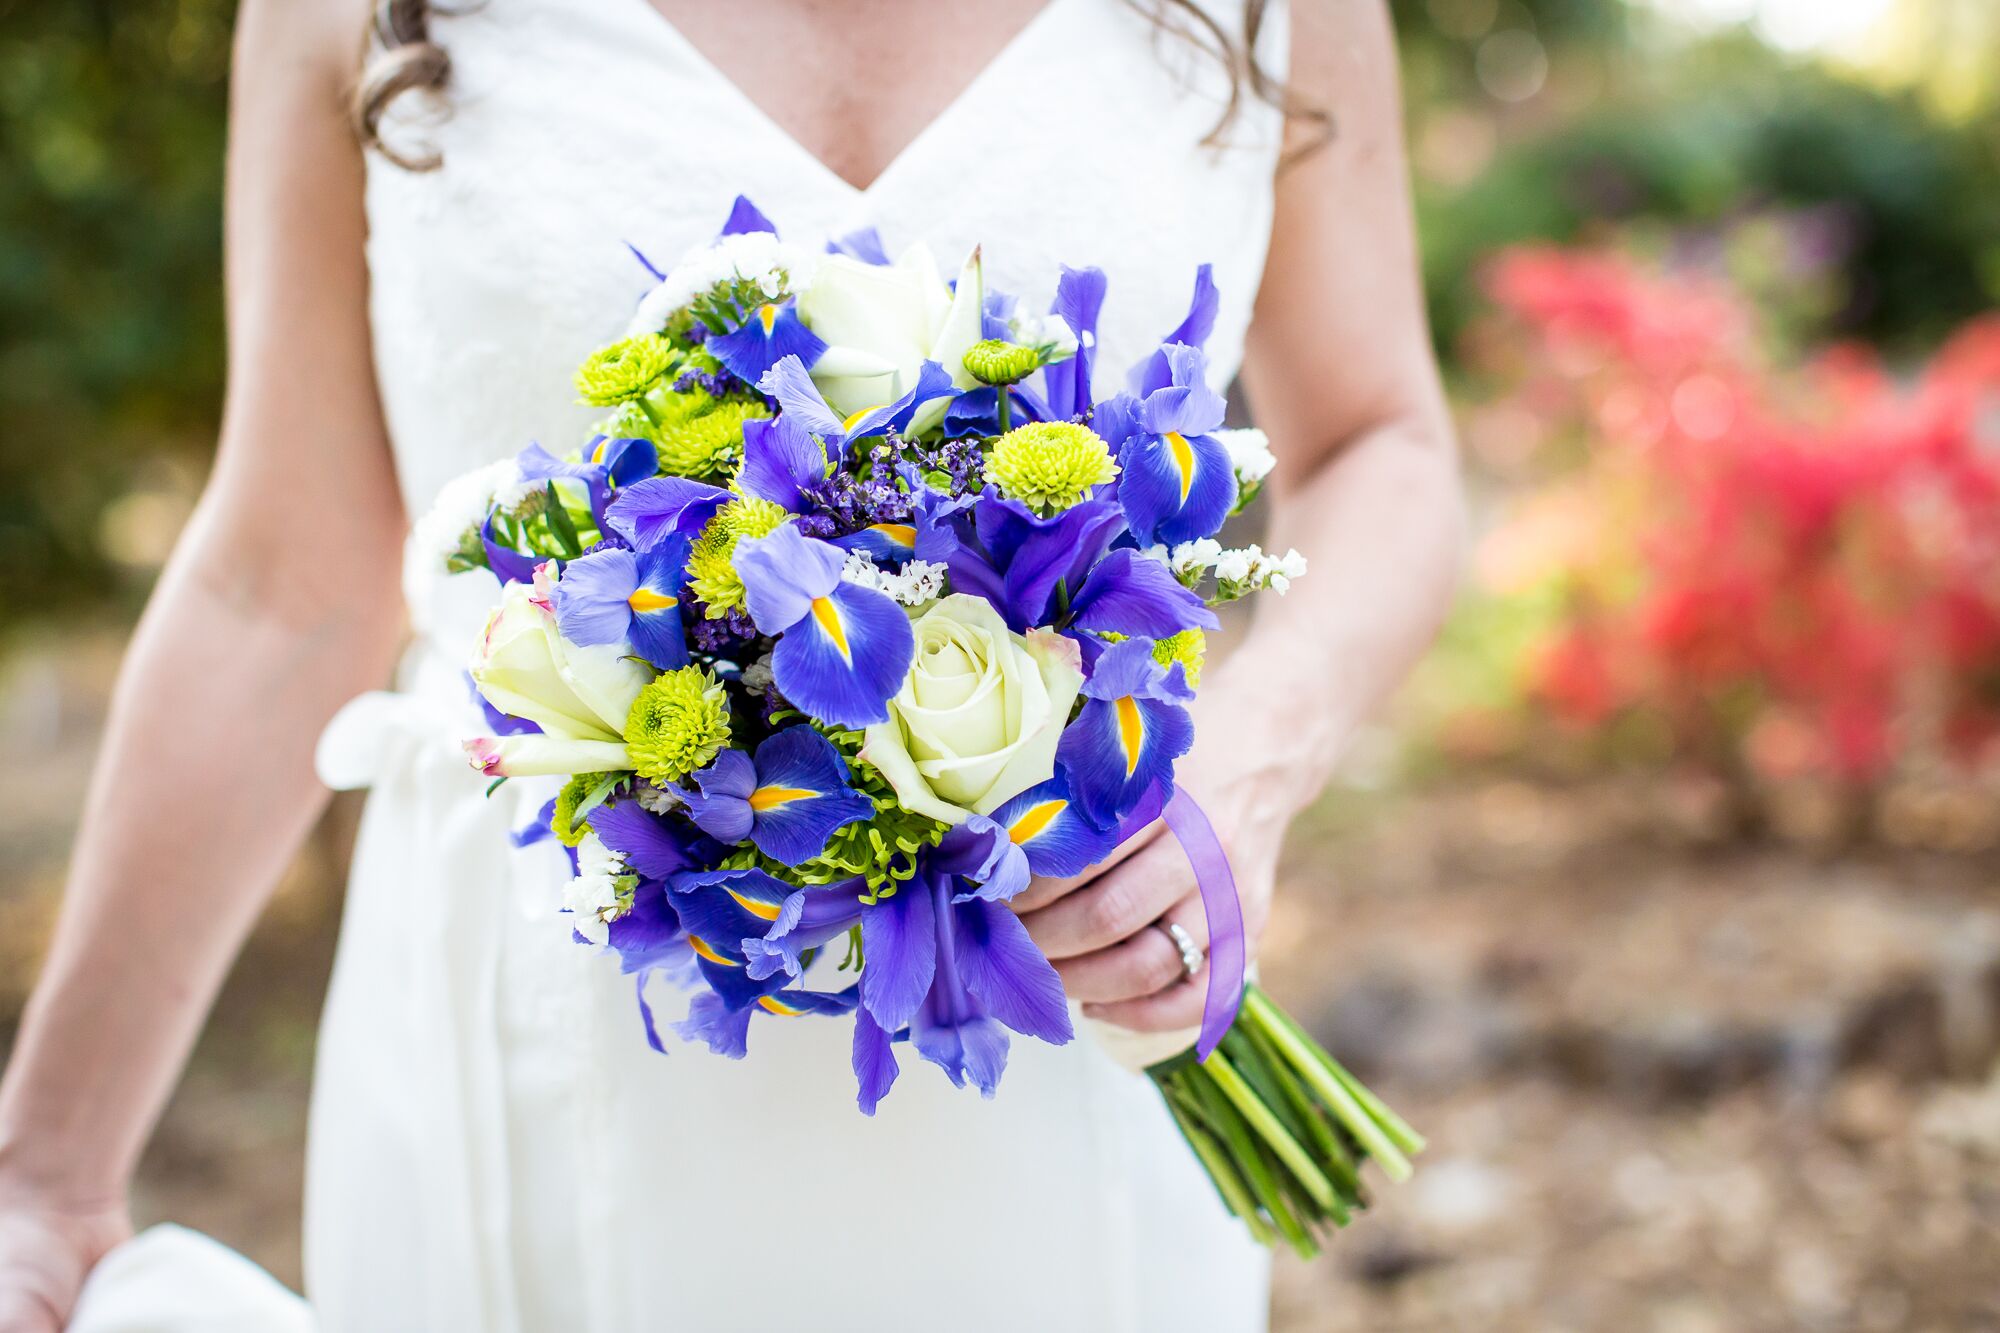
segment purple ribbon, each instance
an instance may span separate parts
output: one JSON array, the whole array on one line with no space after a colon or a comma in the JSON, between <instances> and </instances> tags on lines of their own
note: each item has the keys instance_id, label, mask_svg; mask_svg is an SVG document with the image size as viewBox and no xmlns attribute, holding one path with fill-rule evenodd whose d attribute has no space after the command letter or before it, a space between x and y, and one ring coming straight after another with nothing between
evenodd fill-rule
<instances>
[{"instance_id":1,"label":"purple ribbon","mask_svg":"<svg viewBox=\"0 0 2000 1333\"><path fill-rule=\"evenodd\" d=\"M1184 790L1176 788L1161 813L1167 827L1180 844L1194 872L1209 931L1208 962L1209 972L1201 1028L1196 1048L1198 1059L1205 1060L1233 1024L1243 997L1247 965L1245 930L1241 907L1228 857L1206 815Z\"/></svg>"}]
</instances>

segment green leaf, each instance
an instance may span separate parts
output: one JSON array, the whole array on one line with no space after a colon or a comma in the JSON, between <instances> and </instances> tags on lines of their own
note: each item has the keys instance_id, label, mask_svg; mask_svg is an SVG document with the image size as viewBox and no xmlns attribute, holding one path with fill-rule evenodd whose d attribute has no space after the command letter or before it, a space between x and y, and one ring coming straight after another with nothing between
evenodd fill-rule
<instances>
[{"instance_id":1,"label":"green leaf","mask_svg":"<svg viewBox=\"0 0 2000 1333\"><path fill-rule=\"evenodd\" d=\"M554 481L550 480L546 484L545 499L545 512L551 532L561 544L567 557L573 559L581 556L583 548L576 529L567 511L561 503Z\"/></svg>"}]
</instances>

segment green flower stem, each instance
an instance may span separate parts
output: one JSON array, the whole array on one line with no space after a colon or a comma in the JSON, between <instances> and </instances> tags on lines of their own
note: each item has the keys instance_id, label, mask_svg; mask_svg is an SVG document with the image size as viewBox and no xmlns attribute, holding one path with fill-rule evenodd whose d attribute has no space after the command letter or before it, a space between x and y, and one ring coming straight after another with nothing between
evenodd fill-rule
<instances>
[{"instance_id":1,"label":"green flower stem","mask_svg":"<svg viewBox=\"0 0 2000 1333\"><path fill-rule=\"evenodd\" d=\"M1178 1084L1169 1084L1164 1099L1183 1137L1204 1165L1225 1206L1245 1223L1252 1235L1260 1244L1271 1245L1276 1237L1262 1218L1257 1205L1233 1163L1186 1103L1189 1096Z\"/></svg>"},{"instance_id":2,"label":"green flower stem","mask_svg":"<svg viewBox=\"0 0 2000 1333\"><path fill-rule=\"evenodd\" d=\"M1204 1063L1217 1085L1299 1182L1316 1205L1329 1214L1342 1207L1333 1186L1316 1166L1311 1157L1280 1121L1274 1112L1218 1049Z\"/></svg>"},{"instance_id":3,"label":"green flower stem","mask_svg":"<svg viewBox=\"0 0 2000 1333\"><path fill-rule=\"evenodd\" d=\"M1265 1028L1263 1021L1253 1016L1253 1022L1239 1025L1273 1073L1273 1079L1292 1106L1297 1118L1303 1122L1319 1163L1344 1199L1358 1197L1359 1185L1358 1169L1352 1154L1331 1126L1322 1110L1311 1101L1297 1079L1289 1074L1287 1065Z\"/></svg>"},{"instance_id":4,"label":"green flower stem","mask_svg":"<svg viewBox=\"0 0 2000 1333\"><path fill-rule=\"evenodd\" d=\"M1250 1130L1212 1079L1194 1079L1193 1084L1208 1123L1215 1128L1223 1139L1234 1161L1241 1167L1255 1197L1278 1230L1302 1257L1311 1258L1317 1251L1317 1246L1287 1204L1270 1165Z\"/></svg>"},{"instance_id":5,"label":"green flower stem","mask_svg":"<svg viewBox=\"0 0 2000 1333\"><path fill-rule=\"evenodd\" d=\"M1423 1151L1426 1145L1424 1137L1406 1122L1329 1053L1313 1046L1320 1060L1405 1154L1414 1155ZM1311 1039L1296 1022L1259 989L1254 986L1247 989L1246 1004L1268 1024L1273 1020L1312 1047Z\"/></svg>"},{"instance_id":6,"label":"green flower stem","mask_svg":"<svg viewBox=\"0 0 2000 1333\"><path fill-rule=\"evenodd\" d=\"M663 430L667 424L666 419L659 407L652 400L649 393L634 400L635 404L656 430Z\"/></svg>"},{"instance_id":7,"label":"green flower stem","mask_svg":"<svg viewBox=\"0 0 2000 1333\"><path fill-rule=\"evenodd\" d=\"M999 433L1005 435L1011 428L1011 407L1009 385L997 385L997 423Z\"/></svg>"},{"instance_id":8,"label":"green flower stem","mask_svg":"<svg viewBox=\"0 0 2000 1333\"><path fill-rule=\"evenodd\" d=\"M1412 1172L1411 1163L1386 1128L1354 1095L1348 1084L1334 1072L1338 1067L1285 1015L1253 988L1246 997L1245 1005L1265 1023L1272 1038L1293 1068L1315 1091L1364 1150L1379 1162L1385 1174L1395 1181L1407 1180Z\"/></svg>"}]
</instances>

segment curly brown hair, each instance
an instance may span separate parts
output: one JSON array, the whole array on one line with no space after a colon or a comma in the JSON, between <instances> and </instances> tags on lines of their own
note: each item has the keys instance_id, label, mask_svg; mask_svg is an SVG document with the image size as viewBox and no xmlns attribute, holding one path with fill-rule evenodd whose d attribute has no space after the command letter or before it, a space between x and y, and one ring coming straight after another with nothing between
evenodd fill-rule
<instances>
[{"instance_id":1,"label":"curly brown hair","mask_svg":"<svg viewBox=\"0 0 2000 1333\"><path fill-rule=\"evenodd\" d=\"M430 37L429 20L433 14L454 12L433 0L379 0L368 31L367 56L351 102L352 123L363 144L411 171L436 169L442 161L434 149L412 154L384 141L380 124L389 105L408 92L444 93L450 83L451 63L448 52ZM1301 123L1309 133L1287 154L1289 160L1311 150L1331 135L1331 114L1296 98L1283 79L1266 68L1256 53L1268 12L1268 0L1245 0L1242 32L1232 35L1195 0L1124 0L1149 18L1160 34L1188 42L1228 70L1231 86L1225 107L1203 143L1217 145L1241 113L1246 98L1277 108L1289 122Z\"/></svg>"}]
</instances>

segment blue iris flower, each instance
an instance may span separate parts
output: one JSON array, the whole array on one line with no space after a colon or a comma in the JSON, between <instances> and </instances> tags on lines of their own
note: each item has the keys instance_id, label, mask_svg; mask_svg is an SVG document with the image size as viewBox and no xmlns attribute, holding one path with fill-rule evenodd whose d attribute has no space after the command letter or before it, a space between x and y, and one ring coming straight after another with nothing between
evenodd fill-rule
<instances>
[{"instance_id":1,"label":"blue iris flower","mask_svg":"<svg viewBox=\"0 0 2000 1333\"><path fill-rule=\"evenodd\" d=\"M846 764L829 740L806 725L786 728L762 742L753 758L740 749L723 750L712 765L694 774L700 792L686 795L687 807L698 827L722 843L749 841L775 860L794 866L820 853L835 830L873 815L873 801L848 786Z\"/></svg>"},{"instance_id":2,"label":"blue iris flower","mask_svg":"<svg viewBox=\"0 0 2000 1333\"><path fill-rule=\"evenodd\" d=\"M677 537L693 538L717 511L733 497L729 490L682 477L655 477L626 486L606 509L606 523L611 531L643 552Z\"/></svg>"},{"instance_id":3,"label":"blue iris flower","mask_svg":"<svg viewBox=\"0 0 2000 1333\"><path fill-rule=\"evenodd\" d=\"M1224 424L1225 400L1205 383L1206 361L1198 350L1182 343L1162 348L1167 381L1149 388L1143 397L1122 397L1103 404L1093 422L1107 439L1119 442L1119 497L1134 539L1142 546L1161 544L1172 546L1211 536L1220 529L1236 499L1236 483L1226 450L1212 433Z\"/></svg>"},{"instance_id":4,"label":"blue iris flower","mask_svg":"<svg viewBox=\"0 0 2000 1333\"><path fill-rule=\"evenodd\" d=\"M805 954L859 924L867 963L862 973L852 1056L862 1110L871 1114L899 1074L891 1043L906 1038L923 1057L941 1066L959 1087L969 1081L990 1097L998 1086L1009 1048L1009 1031L1062 1045L1073 1035L1060 979L1006 903L1029 882L1029 859L996 821L974 815L923 857L913 878L892 894L867 903L858 882L794 892L762 940L745 940L749 975L780 983L800 972Z\"/></svg>"},{"instance_id":5,"label":"blue iris flower","mask_svg":"<svg viewBox=\"0 0 2000 1333\"><path fill-rule=\"evenodd\" d=\"M1162 340L1159 349L1129 369L1127 379L1127 391L1133 398L1143 398L1152 392L1173 383L1171 361L1167 351L1175 344L1202 350L1213 330L1219 310L1219 292L1213 280L1212 265L1204 263L1198 267L1188 312L1181 323Z\"/></svg>"},{"instance_id":6,"label":"blue iris flower","mask_svg":"<svg viewBox=\"0 0 2000 1333\"><path fill-rule=\"evenodd\" d=\"M591 514L601 528L610 499L622 488L653 476L657 470L657 450L651 442L640 438L616 438L600 435L592 437L576 463L555 457L538 444L528 445L515 458L523 481L580 483L586 490Z\"/></svg>"},{"instance_id":7,"label":"blue iris flower","mask_svg":"<svg viewBox=\"0 0 2000 1333\"><path fill-rule=\"evenodd\" d=\"M935 361L923 361L914 386L891 402L871 407L843 417L827 403L800 358L790 356L779 359L757 384L761 391L778 402L783 416L789 417L823 442L837 456L854 440L906 429L920 407L929 402L958 392L949 374Z\"/></svg>"},{"instance_id":8,"label":"blue iris flower","mask_svg":"<svg viewBox=\"0 0 2000 1333\"><path fill-rule=\"evenodd\" d=\"M735 330L708 338L706 346L728 372L748 384L757 384L782 358L795 357L809 369L825 353L827 345L803 323L796 310L795 300L764 302L751 309Z\"/></svg>"},{"instance_id":9,"label":"blue iris flower","mask_svg":"<svg viewBox=\"0 0 2000 1333\"><path fill-rule=\"evenodd\" d=\"M1185 705L1195 697L1179 661L1164 667L1153 658L1151 639L1135 638L1115 643L1101 655L1083 689L1086 705L1061 735L1056 760L1066 774L1074 803L1088 821L1103 829L1112 829L1156 786L1171 786L1174 761L1188 752L1194 737L1194 725Z\"/></svg>"},{"instance_id":10,"label":"blue iris flower","mask_svg":"<svg viewBox=\"0 0 2000 1333\"><path fill-rule=\"evenodd\" d=\"M1077 342L1077 352L1071 357L1043 368L1046 408L1050 419L1063 420L1084 419L1093 409L1091 381L1096 351L1096 330L1108 285L1104 273L1097 268L1073 269L1063 265L1050 311L1064 320Z\"/></svg>"},{"instance_id":11,"label":"blue iris flower","mask_svg":"<svg viewBox=\"0 0 2000 1333\"><path fill-rule=\"evenodd\" d=\"M552 593L552 603L562 637L579 646L630 643L635 653L663 670L685 666L689 661L683 631L681 605L689 540L678 535L642 551L613 548L595 550L567 563Z\"/></svg>"},{"instance_id":12,"label":"blue iris flower","mask_svg":"<svg viewBox=\"0 0 2000 1333\"><path fill-rule=\"evenodd\" d=\"M900 686L914 656L914 635L905 611L886 594L842 580L845 553L831 544L802 536L794 524L786 523L765 537L741 540L732 559L745 588L745 604L760 634L778 637L771 664L778 690L805 713L842 727L860 727L888 719L887 701Z\"/></svg>"},{"instance_id":13,"label":"blue iris flower","mask_svg":"<svg viewBox=\"0 0 2000 1333\"><path fill-rule=\"evenodd\" d=\"M936 520L920 520L918 555L946 563L955 589L977 595L993 604L1016 632L1057 622L1067 631L1106 630L1164 638L1187 628L1218 628L1220 623L1200 599L1177 581L1167 566L1128 547L1110 548L1124 522L1118 501L1089 499L1052 516L1039 516L1018 500L982 494L971 506L948 511Z\"/></svg>"},{"instance_id":14,"label":"blue iris flower","mask_svg":"<svg viewBox=\"0 0 2000 1333\"><path fill-rule=\"evenodd\" d=\"M1012 798L993 812L992 819L1005 830L1011 843L1020 849L1032 873L1044 877L1076 876L1104 859L1117 846L1118 835L1091 822L1072 798L1069 779L1060 768L1049 779Z\"/></svg>"}]
</instances>

